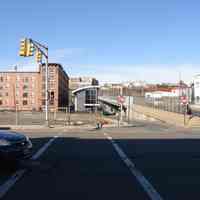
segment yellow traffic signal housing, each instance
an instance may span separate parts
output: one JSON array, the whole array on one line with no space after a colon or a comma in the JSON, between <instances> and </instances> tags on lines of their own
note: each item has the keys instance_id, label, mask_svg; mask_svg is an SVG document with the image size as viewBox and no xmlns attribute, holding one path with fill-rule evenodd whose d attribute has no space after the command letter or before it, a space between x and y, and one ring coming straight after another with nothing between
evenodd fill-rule
<instances>
[{"instance_id":1,"label":"yellow traffic signal housing","mask_svg":"<svg viewBox=\"0 0 200 200\"><path fill-rule=\"evenodd\" d=\"M22 39L20 42L20 50L19 54L20 56L24 56L25 57L27 53L27 39L25 38L26 39Z\"/></svg>"},{"instance_id":2,"label":"yellow traffic signal housing","mask_svg":"<svg viewBox=\"0 0 200 200\"><path fill-rule=\"evenodd\" d=\"M41 51L37 49L36 52L35 56L36 54L36 61L39 63L43 62L42 61L42 52Z\"/></svg>"},{"instance_id":3,"label":"yellow traffic signal housing","mask_svg":"<svg viewBox=\"0 0 200 200\"><path fill-rule=\"evenodd\" d=\"M29 40L28 42L27 40L27 47L26 56L33 56L34 54L34 52L35 48L33 43Z\"/></svg>"}]
</instances>

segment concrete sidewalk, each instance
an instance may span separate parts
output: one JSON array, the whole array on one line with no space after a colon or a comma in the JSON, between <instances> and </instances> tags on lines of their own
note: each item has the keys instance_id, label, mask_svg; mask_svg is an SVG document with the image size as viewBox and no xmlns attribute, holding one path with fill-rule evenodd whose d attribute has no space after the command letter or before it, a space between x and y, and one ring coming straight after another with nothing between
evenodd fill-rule
<instances>
[{"instance_id":1,"label":"concrete sidewalk","mask_svg":"<svg viewBox=\"0 0 200 200\"><path fill-rule=\"evenodd\" d=\"M147 107L146 106L134 105L132 116L134 119L134 113L139 113L143 114L148 117L153 118L154 118L163 122L174 125L178 126L191 127L200 127L200 117L192 117L190 120L188 115L186 115L186 124L184 124L184 115L182 114L170 112L153 108Z\"/></svg>"}]
</instances>

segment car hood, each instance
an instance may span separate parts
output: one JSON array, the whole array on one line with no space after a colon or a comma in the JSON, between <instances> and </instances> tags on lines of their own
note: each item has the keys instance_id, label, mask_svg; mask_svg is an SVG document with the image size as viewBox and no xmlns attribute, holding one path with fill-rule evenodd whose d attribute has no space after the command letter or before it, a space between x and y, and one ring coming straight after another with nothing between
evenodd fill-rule
<instances>
[{"instance_id":1,"label":"car hood","mask_svg":"<svg viewBox=\"0 0 200 200\"><path fill-rule=\"evenodd\" d=\"M4 139L10 141L11 142L15 142L24 140L27 138L25 136L19 133L16 133L8 131L0 131L0 139Z\"/></svg>"}]
</instances>

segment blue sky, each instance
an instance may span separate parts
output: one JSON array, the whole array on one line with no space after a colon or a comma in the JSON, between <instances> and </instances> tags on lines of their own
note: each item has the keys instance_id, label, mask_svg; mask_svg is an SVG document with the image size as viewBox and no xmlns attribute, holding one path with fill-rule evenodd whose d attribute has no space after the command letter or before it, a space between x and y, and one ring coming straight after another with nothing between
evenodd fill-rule
<instances>
[{"instance_id":1,"label":"blue sky","mask_svg":"<svg viewBox=\"0 0 200 200\"><path fill-rule=\"evenodd\" d=\"M48 44L50 51L50 61L55 62L59 62L63 65L70 76L81 76L79 75L95 76L103 82L115 82L129 80L137 80L141 79L151 82L176 82L180 71L183 79L187 81L191 80L193 75L200 72L200 2L197 0L103 0L41 0L28 1L22 0L13 1L7 0L1 2L0 11L0 24L1 28L0 47L0 70L6 70L11 69L13 65L17 64L19 68L25 70L35 68L37 66L33 58L20 58L18 55L20 38L29 37L42 42Z\"/></svg>"}]
</instances>

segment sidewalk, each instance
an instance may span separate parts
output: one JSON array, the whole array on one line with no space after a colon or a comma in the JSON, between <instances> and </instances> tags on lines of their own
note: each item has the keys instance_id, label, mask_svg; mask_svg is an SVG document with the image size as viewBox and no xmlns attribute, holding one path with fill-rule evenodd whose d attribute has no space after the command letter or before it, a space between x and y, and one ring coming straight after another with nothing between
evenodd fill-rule
<instances>
[{"instance_id":1,"label":"sidewalk","mask_svg":"<svg viewBox=\"0 0 200 200\"><path fill-rule=\"evenodd\" d=\"M194 117L191 119L190 120L188 115L186 115L186 125L184 125L184 116L185 115L176 113L160 110L154 108L146 107L147 106L134 105L134 112L142 113L143 114L147 116L147 117L151 117L166 123L178 126L191 127L200 127L200 118L198 117Z\"/></svg>"}]
</instances>

